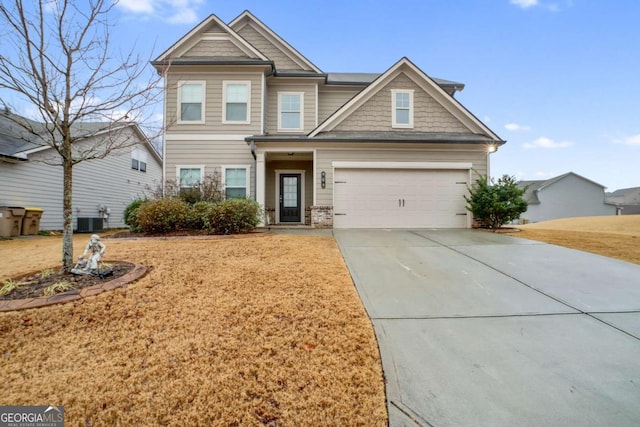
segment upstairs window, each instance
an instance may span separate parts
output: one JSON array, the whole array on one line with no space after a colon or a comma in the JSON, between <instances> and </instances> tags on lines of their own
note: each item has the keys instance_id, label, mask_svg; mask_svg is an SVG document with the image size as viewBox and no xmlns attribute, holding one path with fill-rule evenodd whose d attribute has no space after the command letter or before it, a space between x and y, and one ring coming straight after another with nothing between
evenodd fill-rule
<instances>
[{"instance_id":1,"label":"upstairs window","mask_svg":"<svg viewBox=\"0 0 640 427\"><path fill-rule=\"evenodd\" d=\"M183 122L204 123L204 116L205 82L201 82L190 81L188 82L178 82L178 89L179 111L179 122Z\"/></svg>"},{"instance_id":2,"label":"upstairs window","mask_svg":"<svg viewBox=\"0 0 640 427\"><path fill-rule=\"evenodd\" d=\"M392 127L397 128L413 128L413 90L392 90Z\"/></svg>"},{"instance_id":3,"label":"upstairs window","mask_svg":"<svg viewBox=\"0 0 640 427\"><path fill-rule=\"evenodd\" d=\"M278 118L278 131L303 131L303 93L279 92L278 95L278 107L279 111Z\"/></svg>"},{"instance_id":4,"label":"upstairs window","mask_svg":"<svg viewBox=\"0 0 640 427\"><path fill-rule=\"evenodd\" d=\"M223 123L239 123L248 124L250 121L250 82L235 82L225 81L223 84L223 97L224 101L223 112Z\"/></svg>"},{"instance_id":5,"label":"upstairs window","mask_svg":"<svg viewBox=\"0 0 640 427\"><path fill-rule=\"evenodd\" d=\"M138 148L134 148L131 153L131 163L132 169L137 170L141 172L146 172L147 168L147 153L143 150Z\"/></svg>"}]
</instances>

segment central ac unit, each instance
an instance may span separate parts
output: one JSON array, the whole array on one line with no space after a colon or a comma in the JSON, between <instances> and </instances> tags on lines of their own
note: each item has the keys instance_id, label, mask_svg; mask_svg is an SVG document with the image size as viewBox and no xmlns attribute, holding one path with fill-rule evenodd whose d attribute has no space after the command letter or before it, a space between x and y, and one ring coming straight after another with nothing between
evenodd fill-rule
<instances>
[{"instance_id":1,"label":"central ac unit","mask_svg":"<svg viewBox=\"0 0 640 427\"><path fill-rule=\"evenodd\" d=\"M103 224L103 218L99 217L93 218L77 218L77 228L76 232L81 233L91 233L102 232L104 231Z\"/></svg>"}]
</instances>

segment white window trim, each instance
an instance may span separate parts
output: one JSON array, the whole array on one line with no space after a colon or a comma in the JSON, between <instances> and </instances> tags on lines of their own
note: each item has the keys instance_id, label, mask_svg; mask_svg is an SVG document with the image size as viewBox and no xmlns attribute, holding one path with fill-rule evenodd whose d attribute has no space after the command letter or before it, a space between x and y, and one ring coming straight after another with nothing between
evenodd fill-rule
<instances>
[{"instance_id":1,"label":"white window trim","mask_svg":"<svg viewBox=\"0 0 640 427\"><path fill-rule=\"evenodd\" d=\"M300 132L304 131L304 92L291 92L278 92L277 103L278 115L277 119L278 123L278 132ZM300 95L300 126L297 128L283 128L282 124L281 97L284 95Z\"/></svg>"},{"instance_id":2,"label":"white window trim","mask_svg":"<svg viewBox=\"0 0 640 427\"><path fill-rule=\"evenodd\" d=\"M183 187L181 186L180 177L180 170L183 169L200 169L201 178L201 182L204 179L205 175L205 165L177 165L176 168L176 180L178 184L178 189L185 188L193 188L191 187Z\"/></svg>"},{"instance_id":3,"label":"white window trim","mask_svg":"<svg viewBox=\"0 0 640 427\"><path fill-rule=\"evenodd\" d=\"M252 95L251 90L251 81L246 80L242 81L228 80L224 80L222 83L223 87L222 100L222 124L251 124L251 99ZM244 121L235 121L227 120L226 115L226 103L227 105L226 98L227 86L230 84L247 84L247 119Z\"/></svg>"},{"instance_id":4,"label":"white window trim","mask_svg":"<svg viewBox=\"0 0 640 427\"><path fill-rule=\"evenodd\" d=\"M406 89L391 89L392 113L392 128L414 128L414 90ZM396 93L409 93L409 123L396 123L396 112L397 108L396 101Z\"/></svg>"},{"instance_id":5,"label":"white window trim","mask_svg":"<svg viewBox=\"0 0 640 427\"><path fill-rule=\"evenodd\" d=\"M177 84L177 124L205 124L206 106L206 81L202 80L180 80ZM183 84L202 84L202 94L201 119L192 121L189 120L183 121L181 117L181 92Z\"/></svg>"},{"instance_id":6,"label":"white window trim","mask_svg":"<svg viewBox=\"0 0 640 427\"><path fill-rule=\"evenodd\" d=\"M226 169L246 169L246 180L245 184L246 190L246 197L251 199L251 189L250 185L251 181L251 165L244 164L240 165L221 165L221 172L222 190L226 199Z\"/></svg>"},{"instance_id":7,"label":"white window trim","mask_svg":"<svg viewBox=\"0 0 640 427\"><path fill-rule=\"evenodd\" d=\"M280 224L280 201L279 203L280 195L280 174L301 174L300 186L300 190L301 196L300 195L301 213L301 220L299 223L293 222L288 222L284 224L305 224L306 207L305 194L305 176L306 170L281 170L279 169L275 171L275 188L276 192L275 197L275 207L276 209L275 214L275 218L276 224Z\"/></svg>"}]
</instances>

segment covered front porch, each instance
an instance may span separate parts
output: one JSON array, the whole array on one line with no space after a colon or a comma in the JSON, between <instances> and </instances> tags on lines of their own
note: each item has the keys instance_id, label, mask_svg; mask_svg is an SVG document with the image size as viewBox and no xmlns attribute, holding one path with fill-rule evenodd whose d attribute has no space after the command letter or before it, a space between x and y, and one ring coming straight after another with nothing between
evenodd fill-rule
<instances>
[{"instance_id":1,"label":"covered front porch","mask_svg":"<svg viewBox=\"0 0 640 427\"><path fill-rule=\"evenodd\" d=\"M256 160L256 200L265 210L264 225L296 225L323 226L313 219L313 214L316 196L315 191L316 176L315 163L315 149L280 147L259 148L255 150Z\"/></svg>"}]
</instances>

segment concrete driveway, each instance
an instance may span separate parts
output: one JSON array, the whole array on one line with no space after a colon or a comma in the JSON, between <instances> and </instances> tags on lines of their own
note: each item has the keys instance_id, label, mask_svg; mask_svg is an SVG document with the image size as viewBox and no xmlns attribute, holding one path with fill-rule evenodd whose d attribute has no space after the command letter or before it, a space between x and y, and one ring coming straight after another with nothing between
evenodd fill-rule
<instances>
[{"instance_id":1,"label":"concrete driveway","mask_svg":"<svg viewBox=\"0 0 640 427\"><path fill-rule=\"evenodd\" d=\"M561 247L476 230L334 230L334 234L376 331L387 385L390 426L640 426L640 266Z\"/></svg>"}]
</instances>

